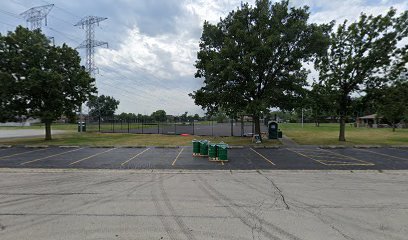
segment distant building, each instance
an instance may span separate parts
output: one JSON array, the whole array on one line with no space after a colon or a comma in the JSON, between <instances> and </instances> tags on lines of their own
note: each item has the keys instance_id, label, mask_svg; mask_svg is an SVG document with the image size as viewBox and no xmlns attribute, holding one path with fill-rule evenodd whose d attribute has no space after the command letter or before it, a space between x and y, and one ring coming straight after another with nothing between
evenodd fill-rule
<instances>
[{"instance_id":1,"label":"distant building","mask_svg":"<svg viewBox=\"0 0 408 240\"><path fill-rule=\"evenodd\" d=\"M368 115L360 117L357 118L356 125L358 127L362 127L377 128L379 123L382 118L376 114L370 114L372 115Z\"/></svg>"}]
</instances>

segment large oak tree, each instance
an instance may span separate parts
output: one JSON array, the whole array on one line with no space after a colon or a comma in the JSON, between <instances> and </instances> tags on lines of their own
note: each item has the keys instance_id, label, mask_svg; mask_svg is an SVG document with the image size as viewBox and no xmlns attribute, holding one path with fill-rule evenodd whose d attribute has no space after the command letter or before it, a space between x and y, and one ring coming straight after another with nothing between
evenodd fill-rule
<instances>
[{"instance_id":1,"label":"large oak tree","mask_svg":"<svg viewBox=\"0 0 408 240\"><path fill-rule=\"evenodd\" d=\"M0 80L1 86L0 94L1 98L0 103L0 121L5 121L24 116L29 117L40 118L45 125L45 140L51 140L51 123L63 115L73 115L81 104L87 100L92 93L96 92L94 81L80 64L80 58L78 52L64 44L61 46L52 46L46 36L42 34L39 30L31 31L20 26L13 32L9 32L4 36L0 35Z\"/></svg>"},{"instance_id":2,"label":"large oak tree","mask_svg":"<svg viewBox=\"0 0 408 240\"><path fill-rule=\"evenodd\" d=\"M292 109L303 92L308 72L302 65L317 54L324 52L328 42L328 33L331 28L331 24L321 25L308 23L309 13L308 7L294 8L289 8L289 1L283 1L273 4L267 0L257 0L254 7L244 3L236 10L229 13L227 17L216 24L205 22L197 56L195 77L204 79L204 86L190 95L194 99L196 104L200 105L211 114L221 109L231 116L243 112L254 116L255 126L255 132L260 134L260 127L259 118L262 112L272 107L278 107L282 109Z\"/></svg>"}]
</instances>

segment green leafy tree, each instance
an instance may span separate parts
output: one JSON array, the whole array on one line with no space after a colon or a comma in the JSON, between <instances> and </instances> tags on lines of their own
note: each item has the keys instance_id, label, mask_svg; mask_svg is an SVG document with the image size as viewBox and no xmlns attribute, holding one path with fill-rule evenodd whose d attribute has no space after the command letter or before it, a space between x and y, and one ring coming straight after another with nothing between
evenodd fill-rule
<instances>
[{"instance_id":1,"label":"green leafy tree","mask_svg":"<svg viewBox=\"0 0 408 240\"><path fill-rule=\"evenodd\" d=\"M378 94L377 100L378 114L382 116L392 124L393 131L395 131L396 124L403 120L408 121L408 82L402 82L396 84L393 86L382 89L377 92Z\"/></svg>"},{"instance_id":2,"label":"green leafy tree","mask_svg":"<svg viewBox=\"0 0 408 240\"><path fill-rule=\"evenodd\" d=\"M328 43L327 35L331 28L330 24L326 25L308 24L309 14L309 7L295 8L289 8L289 1L283 1L273 4L267 0L257 0L254 7L244 4L236 10L229 13L227 17L215 25L204 21L203 31L200 44L200 49L197 55L198 59L195 65L197 69L195 77L204 79L205 86L189 95L194 99L196 104L201 106L211 114L216 112L221 108L231 117L243 112L253 115L255 122L255 132L260 134L260 125L259 118L261 113L272 107L278 107L282 109L292 109L303 92L303 88L306 84L308 71L302 67L302 63L309 60L318 53L323 52Z\"/></svg>"},{"instance_id":3,"label":"green leafy tree","mask_svg":"<svg viewBox=\"0 0 408 240\"><path fill-rule=\"evenodd\" d=\"M91 97L87 103L88 109L89 107L89 114L93 116L108 117L113 117L115 112L117 109L120 102L120 101L110 96L101 95L99 96L95 96Z\"/></svg>"},{"instance_id":4,"label":"green leafy tree","mask_svg":"<svg viewBox=\"0 0 408 240\"><path fill-rule=\"evenodd\" d=\"M307 93L306 101L307 115L314 120L315 126L319 127L322 119L326 116L330 116L333 112L333 106L334 100L332 99L332 95L327 87L321 84L315 82L312 86L312 89L309 91Z\"/></svg>"},{"instance_id":5,"label":"green leafy tree","mask_svg":"<svg viewBox=\"0 0 408 240\"><path fill-rule=\"evenodd\" d=\"M395 9L391 9L384 16L380 15L376 16L361 14L359 20L350 24L346 21L338 26L337 30L331 33L331 44L326 53L315 62L316 69L319 70L319 78L325 85L331 88L331 92L335 94L336 102L340 120L339 141L346 141L345 134L345 121L347 117L351 103L351 94L362 92L368 87L380 86L386 81L394 79L403 68L407 60L406 47L398 49L397 43L407 36L407 11L397 17Z\"/></svg>"},{"instance_id":6,"label":"green leafy tree","mask_svg":"<svg viewBox=\"0 0 408 240\"><path fill-rule=\"evenodd\" d=\"M0 36L0 77L1 87L0 94L2 98L0 104L1 121L5 121L19 116L39 118L45 125L45 140L51 140L51 123L62 116L60 115L72 116L81 104L87 100L92 93L96 92L94 81L80 64L80 58L78 52L64 44L61 46L54 46L50 45L47 37L38 30L32 31L20 26L13 32L9 32L4 36Z\"/></svg>"},{"instance_id":7,"label":"green leafy tree","mask_svg":"<svg viewBox=\"0 0 408 240\"><path fill-rule=\"evenodd\" d=\"M154 112L151 115L152 119L153 119L158 122L163 122L167 120L166 112L163 110L158 110Z\"/></svg>"}]
</instances>

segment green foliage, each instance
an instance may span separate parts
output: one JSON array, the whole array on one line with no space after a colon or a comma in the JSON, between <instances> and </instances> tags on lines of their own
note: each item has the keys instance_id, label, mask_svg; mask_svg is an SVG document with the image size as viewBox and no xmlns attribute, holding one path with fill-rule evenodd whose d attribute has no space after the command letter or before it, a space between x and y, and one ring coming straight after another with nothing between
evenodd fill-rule
<instances>
[{"instance_id":1,"label":"green foliage","mask_svg":"<svg viewBox=\"0 0 408 240\"><path fill-rule=\"evenodd\" d=\"M163 110L158 110L154 112L151 115L152 119L153 119L158 122L163 122L167 120L166 112Z\"/></svg>"},{"instance_id":2,"label":"green foliage","mask_svg":"<svg viewBox=\"0 0 408 240\"><path fill-rule=\"evenodd\" d=\"M115 112L117 109L120 102L120 101L110 96L101 95L97 97L95 96L91 97L87 103L87 105L90 109L89 114L93 116L109 117L113 117Z\"/></svg>"},{"instance_id":3,"label":"green foliage","mask_svg":"<svg viewBox=\"0 0 408 240\"><path fill-rule=\"evenodd\" d=\"M326 53L316 60L315 66L319 73L320 81L330 88L336 99L337 108L339 109L340 121L340 126L339 141L345 141L345 119L348 113L351 102L350 94L363 91L368 87L379 87L387 81L395 79L403 69L408 59L406 45L402 48L397 48L397 43L407 36L407 19L408 15L405 11L401 16L397 17L395 9L391 9L384 16L380 15L376 16L361 14L360 19L356 22L349 24L346 21L338 26L337 30L331 33L331 44Z\"/></svg>"},{"instance_id":4,"label":"green foliage","mask_svg":"<svg viewBox=\"0 0 408 240\"><path fill-rule=\"evenodd\" d=\"M395 124L403 120L408 121L408 82L402 82L396 84L393 86L387 87L377 91L378 96L377 99L378 114L382 116L392 124L394 131L395 129Z\"/></svg>"},{"instance_id":5,"label":"green foliage","mask_svg":"<svg viewBox=\"0 0 408 240\"><path fill-rule=\"evenodd\" d=\"M215 25L205 21L196 64L197 71L195 77L204 79L204 86L190 95L194 100L196 104L201 106L211 114L217 112L221 107L228 115L233 116L241 112L257 116L271 107L278 107L282 109L291 109L297 105L299 99L304 93L303 87L306 83L308 71L302 67L302 63L323 52L328 43L328 35L331 25L308 24L309 12L308 7L296 8L289 8L289 1L283 1L273 4L267 0L258 0L254 7L244 4L238 9L229 13L227 17ZM259 121L256 125L256 131L259 132Z\"/></svg>"},{"instance_id":6,"label":"green foliage","mask_svg":"<svg viewBox=\"0 0 408 240\"><path fill-rule=\"evenodd\" d=\"M46 125L46 139L51 139L50 126L52 122L63 115L72 116L78 108L92 93L96 92L94 81L80 64L80 58L78 52L64 44L61 46L54 46L50 45L47 37L38 30L32 31L20 26L13 32L9 32L4 36L0 36L0 80L1 84L0 97L1 95L0 105L1 121L11 120L16 117L29 117L40 118Z\"/></svg>"},{"instance_id":7,"label":"green foliage","mask_svg":"<svg viewBox=\"0 0 408 240\"><path fill-rule=\"evenodd\" d=\"M127 120L136 119L137 117L137 115L133 113L127 113L123 112L116 117L120 120Z\"/></svg>"}]
</instances>

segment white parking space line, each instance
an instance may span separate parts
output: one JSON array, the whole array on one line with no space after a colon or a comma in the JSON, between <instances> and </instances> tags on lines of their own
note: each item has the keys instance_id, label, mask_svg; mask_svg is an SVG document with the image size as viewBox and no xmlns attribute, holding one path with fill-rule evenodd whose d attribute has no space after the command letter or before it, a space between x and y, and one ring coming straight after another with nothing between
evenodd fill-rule
<instances>
[{"instance_id":1,"label":"white parking space line","mask_svg":"<svg viewBox=\"0 0 408 240\"><path fill-rule=\"evenodd\" d=\"M18 153L5 156L0 157L0 159L2 159L10 157L17 156L21 155L35 152L42 151L46 150L48 148L44 148L42 149L38 149L34 150L21 153Z\"/></svg>"},{"instance_id":2,"label":"white parking space line","mask_svg":"<svg viewBox=\"0 0 408 240\"><path fill-rule=\"evenodd\" d=\"M71 163L68 165L73 165L79 163L83 161L94 157L100 155L111 151L117 148L111 148L111 149L95 154L84 158Z\"/></svg>"},{"instance_id":3,"label":"white parking space line","mask_svg":"<svg viewBox=\"0 0 408 240\"><path fill-rule=\"evenodd\" d=\"M273 165L277 165L274 163L270 160L264 156L263 155L252 148L250 148L251 150L261 157L268 162Z\"/></svg>"},{"instance_id":4,"label":"white parking space line","mask_svg":"<svg viewBox=\"0 0 408 240\"><path fill-rule=\"evenodd\" d=\"M121 162L121 166L125 165L126 164L142 154L150 149L151 148L148 148L143 151L137 154L129 159L122 163Z\"/></svg>"},{"instance_id":5,"label":"white parking space line","mask_svg":"<svg viewBox=\"0 0 408 240\"><path fill-rule=\"evenodd\" d=\"M25 165L29 163L33 163L39 161L53 157L62 155L68 153L77 151L82 149L84 148L80 148L72 150L71 150L56 154L48 156L41 158L36 159L29 161L24 162L19 165Z\"/></svg>"},{"instance_id":6,"label":"white parking space line","mask_svg":"<svg viewBox=\"0 0 408 240\"><path fill-rule=\"evenodd\" d=\"M345 159L349 159L362 163L364 165L376 165L373 163L362 160L358 159L354 157L342 154L335 152L329 151L331 150L322 149L322 151L325 151L334 155L337 155L343 157Z\"/></svg>"},{"instance_id":7,"label":"white parking space line","mask_svg":"<svg viewBox=\"0 0 408 240\"><path fill-rule=\"evenodd\" d=\"M183 152L184 148L182 148L175 159L172 164L173 167L181 154Z\"/></svg>"}]
</instances>

